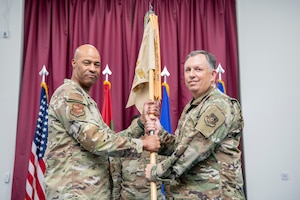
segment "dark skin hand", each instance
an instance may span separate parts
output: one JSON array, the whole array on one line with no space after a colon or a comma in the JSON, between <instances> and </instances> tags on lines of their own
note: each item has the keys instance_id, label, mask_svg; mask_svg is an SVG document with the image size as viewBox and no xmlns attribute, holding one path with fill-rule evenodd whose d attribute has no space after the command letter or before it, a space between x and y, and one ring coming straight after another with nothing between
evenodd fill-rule
<instances>
[{"instance_id":1,"label":"dark skin hand","mask_svg":"<svg viewBox=\"0 0 300 200\"><path fill-rule=\"evenodd\" d=\"M157 129L156 116L160 115L159 114L159 106L157 102L149 100L144 105L144 107L142 115L140 118L140 119L145 126L145 133L148 134L152 131ZM153 152L157 152L159 150L160 146L160 140L157 134L155 134L143 138L142 140L143 144L143 149L146 150Z\"/></svg>"}]
</instances>

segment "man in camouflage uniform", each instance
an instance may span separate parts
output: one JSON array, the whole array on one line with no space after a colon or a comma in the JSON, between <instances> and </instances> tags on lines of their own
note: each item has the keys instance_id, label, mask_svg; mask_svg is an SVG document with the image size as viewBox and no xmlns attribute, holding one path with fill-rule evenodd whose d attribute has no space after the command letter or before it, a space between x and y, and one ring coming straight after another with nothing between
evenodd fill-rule
<instances>
[{"instance_id":1,"label":"man in camouflage uniform","mask_svg":"<svg viewBox=\"0 0 300 200\"><path fill-rule=\"evenodd\" d=\"M117 200L128 200L132 199L137 200L150 200L150 183L145 177L145 169L146 165L150 163L150 152L144 151L139 158L124 158L110 157L111 167L111 174L113 181L112 199ZM161 187L162 181L156 181L157 189L157 199L160 200L164 199L164 195L162 193ZM169 188L168 183L164 185L166 195L170 193L167 189ZM160 158L165 156L157 155L157 162L164 159Z\"/></svg>"},{"instance_id":2,"label":"man in camouflage uniform","mask_svg":"<svg viewBox=\"0 0 300 200\"><path fill-rule=\"evenodd\" d=\"M115 200L145 200L150 199L151 193L150 187L150 183L145 177L145 170L146 165L150 163L150 152L144 150L140 157L137 158L125 157L120 158L116 157L110 157L110 164L111 174L113 182L112 199ZM164 183L164 190L165 194L162 193L162 189L161 187L162 181L157 181L157 199L160 200L167 199L171 197L169 189L169 183ZM160 161L167 157L164 156L157 155L157 161ZM134 123L138 118L138 116L134 116L131 123ZM146 135L141 137L147 137Z\"/></svg>"},{"instance_id":3,"label":"man in camouflage uniform","mask_svg":"<svg viewBox=\"0 0 300 200\"><path fill-rule=\"evenodd\" d=\"M217 89L215 85L216 71L216 60L214 56L206 51L198 50L190 53L187 57L184 66L184 70L185 84L192 94L193 98L185 107L180 117L174 137L163 130L160 130L159 135L161 138L161 148L158 153L163 153L171 156L156 165L148 164L146 170L146 177L152 181L161 180L169 180L171 184L171 191L174 199L193 199L210 200L245 199L243 188L243 180L241 164L241 153L239 147L240 137L244 124L240 106L238 101L224 94Z\"/></svg>"},{"instance_id":4,"label":"man in camouflage uniform","mask_svg":"<svg viewBox=\"0 0 300 200\"><path fill-rule=\"evenodd\" d=\"M151 151L157 151L160 146L158 135L151 136L144 140L121 136L134 136L139 137L144 131L143 122L147 116L143 114L137 123L133 124L125 130L116 135L103 121L96 103L88 94L92 85L95 83L100 73L100 55L97 49L93 45L86 44L77 48L72 61L73 71L71 80L67 79L54 93L51 99L49 109L49 132L48 145L45 156L46 164L46 171L44 181L44 186L47 200L54 199L74 199L87 200L110 199L111 195L111 179L109 173L109 167L108 156L138 156L145 149ZM155 113L155 107L152 101L144 106L143 113ZM153 130L155 124L147 124L146 130Z\"/></svg>"}]
</instances>

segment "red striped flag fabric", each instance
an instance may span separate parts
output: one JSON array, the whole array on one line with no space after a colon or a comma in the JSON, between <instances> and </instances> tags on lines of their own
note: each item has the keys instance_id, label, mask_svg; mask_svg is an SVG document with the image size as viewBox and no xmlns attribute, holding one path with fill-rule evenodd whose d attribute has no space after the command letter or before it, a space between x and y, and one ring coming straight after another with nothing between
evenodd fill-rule
<instances>
[{"instance_id":1,"label":"red striped flag fabric","mask_svg":"<svg viewBox=\"0 0 300 200\"><path fill-rule=\"evenodd\" d=\"M44 175L46 168L45 162L44 161L44 157L45 151L47 147L48 133L48 92L46 83L42 81L41 88L40 102L38 116L36 124L36 129L34 135L29 161L28 170L28 174L26 182L26 193L25 200L45 200L45 194L43 186Z\"/></svg>"}]
</instances>

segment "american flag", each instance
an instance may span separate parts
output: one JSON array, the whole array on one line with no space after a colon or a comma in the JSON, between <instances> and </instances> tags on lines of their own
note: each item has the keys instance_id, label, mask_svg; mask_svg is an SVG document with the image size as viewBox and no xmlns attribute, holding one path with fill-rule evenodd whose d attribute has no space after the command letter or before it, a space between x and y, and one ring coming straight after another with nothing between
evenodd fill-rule
<instances>
[{"instance_id":1,"label":"american flag","mask_svg":"<svg viewBox=\"0 0 300 200\"><path fill-rule=\"evenodd\" d=\"M47 147L48 133L48 98L47 87L44 81L42 83L40 99L40 104L38 116L36 124L36 128L32 144L28 168L28 174L26 182L26 193L25 200L45 200L45 194L43 186L44 175L46 168L45 162L44 161L44 157L45 151Z\"/></svg>"}]
</instances>

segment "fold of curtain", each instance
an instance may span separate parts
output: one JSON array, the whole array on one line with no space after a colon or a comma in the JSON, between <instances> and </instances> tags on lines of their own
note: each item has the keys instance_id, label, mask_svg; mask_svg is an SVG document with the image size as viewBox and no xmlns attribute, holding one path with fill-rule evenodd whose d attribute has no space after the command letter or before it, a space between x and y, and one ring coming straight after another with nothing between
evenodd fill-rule
<instances>
[{"instance_id":1,"label":"fold of curtain","mask_svg":"<svg viewBox=\"0 0 300 200\"><path fill-rule=\"evenodd\" d=\"M46 82L49 87L49 98L59 85L63 83L63 79L71 77L72 69L71 62L75 48L84 43L90 43L97 47L101 55L101 65L103 70L107 63L113 73L110 77L114 122L116 132L128 127L131 117L138 112L134 107L125 109L131 87L136 62L142 38L145 14L149 9L149 2L153 6L153 10L158 16L161 50L161 67L166 66L171 75L168 79L171 92L169 99L172 118L172 131L176 128L178 119L184 106L192 96L184 85L183 68L183 63L187 54L191 51L197 49L204 49L212 52L225 70L222 78L226 86L228 95L238 98L238 59L235 0L200 0L196 1L190 0L105 0L93 1L63 0L59 1L53 0L44 1L36 0L25 0L24 24L23 75L22 73L17 133L13 182L12 189L12 199L24 199L27 168L31 144L35 128L41 78L38 74L44 64L49 72ZM100 76L90 93L100 108L103 103L103 86L104 76Z\"/></svg>"}]
</instances>

